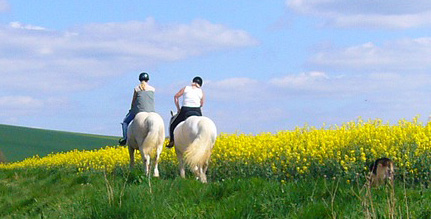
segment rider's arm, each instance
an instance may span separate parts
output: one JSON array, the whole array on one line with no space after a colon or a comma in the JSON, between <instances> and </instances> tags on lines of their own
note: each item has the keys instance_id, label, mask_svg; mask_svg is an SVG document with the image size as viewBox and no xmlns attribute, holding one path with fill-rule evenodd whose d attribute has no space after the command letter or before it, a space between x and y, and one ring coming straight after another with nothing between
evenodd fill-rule
<instances>
[{"instance_id":1,"label":"rider's arm","mask_svg":"<svg viewBox=\"0 0 431 219\"><path fill-rule=\"evenodd\" d=\"M133 107L134 103L135 102L137 97L137 93L135 89L134 92L131 104L131 109Z\"/></svg>"},{"instance_id":2,"label":"rider's arm","mask_svg":"<svg viewBox=\"0 0 431 219\"><path fill-rule=\"evenodd\" d=\"M178 92L177 93L174 97L174 101L177 108L178 113L180 110L179 102L179 98L184 94L185 87L183 88Z\"/></svg>"}]
</instances>

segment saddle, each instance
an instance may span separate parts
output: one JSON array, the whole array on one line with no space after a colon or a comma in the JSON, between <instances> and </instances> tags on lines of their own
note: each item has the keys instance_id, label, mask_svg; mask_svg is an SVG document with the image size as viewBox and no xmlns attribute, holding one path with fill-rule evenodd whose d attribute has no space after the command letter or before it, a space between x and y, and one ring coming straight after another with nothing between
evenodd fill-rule
<instances>
[{"instance_id":1,"label":"saddle","mask_svg":"<svg viewBox=\"0 0 431 219\"><path fill-rule=\"evenodd\" d=\"M182 117L178 118L179 119L181 120L179 121L177 121L177 123L175 124L177 124L182 121L185 121L188 117L193 116L202 116L199 112L195 111L189 111L185 113ZM171 113L172 116L170 120L170 128L174 122L175 121L178 119L177 118L180 114L178 113L174 115L173 114L172 110Z\"/></svg>"},{"instance_id":2,"label":"saddle","mask_svg":"<svg viewBox=\"0 0 431 219\"><path fill-rule=\"evenodd\" d=\"M191 116L202 116L198 113L200 112L192 111L188 111L185 115L186 119Z\"/></svg>"}]
</instances>

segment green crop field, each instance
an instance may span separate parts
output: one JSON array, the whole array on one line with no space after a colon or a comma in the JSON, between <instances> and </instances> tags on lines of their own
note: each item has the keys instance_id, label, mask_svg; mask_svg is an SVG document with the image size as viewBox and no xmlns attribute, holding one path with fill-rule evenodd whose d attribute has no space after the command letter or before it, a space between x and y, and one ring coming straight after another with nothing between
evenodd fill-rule
<instances>
[{"instance_id":1,"label":"green crop field","mask_svg":"<svg viewBox=\"0 0 431 219\"><path fill-rule=\"evenodd\" d=\"M7 161L10 162L19 161L35 155L44 156L51 153L69 151L75 149L95 149L107 146L112 146L117 144L118 137L85 134L47 130L23 127L4 125L0 124L0 150Z\"/></svg>"}]
</instances>

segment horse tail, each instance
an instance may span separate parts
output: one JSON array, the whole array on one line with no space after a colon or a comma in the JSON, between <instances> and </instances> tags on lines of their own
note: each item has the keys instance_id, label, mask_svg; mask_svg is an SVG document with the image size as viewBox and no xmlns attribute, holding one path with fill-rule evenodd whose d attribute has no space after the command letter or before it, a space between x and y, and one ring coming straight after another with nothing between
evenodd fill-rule
<instances>
[{"instance_id":1,"label":"horse tail","mask_svg":"<svg viewBox=\"0 0 431 219\"><path fill-rule=\"evenodd\" d=\"M216 131L214 123L210 120L202 117L202 119L198 123L198 134L197 136L187 149L184 155L185 161L192 169L196 166L203 166L209 159L211 155L211 151L213 146L215 142L216 135Z\"/></svg>"},{"instance_id":2,"label":"horse tail","mask_svg":"<svg viewBox=\"0 0 431 219\"><path fill-rule=\"evenodd\" d=\"M164 135L164 126L163 121L159 115L155 114L148 116L145 122L147 124L145 124L148 129L147 135L146 136L142 143L143 150L145 154L148 154L152 152L158 146L163 145Z\"/></svg>"}]
</instances>

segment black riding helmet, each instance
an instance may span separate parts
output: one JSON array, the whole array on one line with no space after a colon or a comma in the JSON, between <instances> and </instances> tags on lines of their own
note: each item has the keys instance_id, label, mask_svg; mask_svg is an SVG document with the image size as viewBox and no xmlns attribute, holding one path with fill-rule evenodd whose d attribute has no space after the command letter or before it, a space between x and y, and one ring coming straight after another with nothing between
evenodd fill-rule
<instances>
[{"instance_id":1,"label":"black riding helmet","mask_svg":"<svg viewBox=\"0 0 431 219\"><path fill-rule=\"evenodd\" d=\"M194 78L193 78L192 82L195 83L199 84L200 87L202 87L203 83L203 81L201 77L197 76Z\"/></svg>"},{"instance_id":2,"label":"black riding helmet","mask_svg":"<svg viewBox=\"0 0 431 219\"><path fill-rule=\"evenodd\" d=\"M146 83L149 79L149 74L145 72L142 72L139 76L139 81L146 81Z\"/></svg>"}]
</instances>

